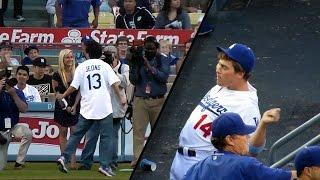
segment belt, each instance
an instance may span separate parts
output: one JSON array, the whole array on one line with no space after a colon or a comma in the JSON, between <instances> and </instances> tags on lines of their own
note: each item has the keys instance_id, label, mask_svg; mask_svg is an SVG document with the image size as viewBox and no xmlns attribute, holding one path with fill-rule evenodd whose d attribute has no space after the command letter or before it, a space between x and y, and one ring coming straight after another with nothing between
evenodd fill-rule
<instances>
[{"instance_id":1,"label":"belt","mask_svg":"<svg viewBox=\"0 0 320 180\"><path fill-rule=\"evenodd\" d=\"M196 155L196 151L185 147L180 147L179 146L178 151L181 155L186 155L191 157L195 157Z\"/></svg>"},{"instance_id":2,"label":"belt","mask_svg":"<svg viewBox=\"0 0 320 180\"><path fill-rule=\"evenodd\" d=\"M161 95L157 96L148 96L146 97L136 96L141 98L144 99L159 99L164 98L164 95Z\"/></svg>"}]
</instances>

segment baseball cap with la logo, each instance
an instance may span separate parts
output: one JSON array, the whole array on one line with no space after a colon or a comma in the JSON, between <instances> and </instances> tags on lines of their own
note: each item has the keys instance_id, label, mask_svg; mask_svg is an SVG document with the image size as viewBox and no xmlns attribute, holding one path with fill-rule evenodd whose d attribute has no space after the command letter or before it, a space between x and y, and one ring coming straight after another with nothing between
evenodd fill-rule
<instances>
[{"instance_id":1,"label":"baseball cap with la logo","mask_svg":"<svg viewBox=\"0 0 320 180\"><path fill-rule=\"evenodd\" d=\"M46 59L43 57L38 57L33 61L33 65L35 66L42 67L46 67L47 66Z\"/></svg>"},{"instance_id":2,"label":"baseball cap with la logo","mask_svg":"<svg viewBox=\"0 0 320 180\"><path fill-rule=\"evenodd\" d=\"M255 61L255 56L251 48L245 45L237 43L234 44L227 48L217 47L217 50L224 53L230 58L239 63L246 72L251 72L253 68Z\"/></svg>"}]
</instances>

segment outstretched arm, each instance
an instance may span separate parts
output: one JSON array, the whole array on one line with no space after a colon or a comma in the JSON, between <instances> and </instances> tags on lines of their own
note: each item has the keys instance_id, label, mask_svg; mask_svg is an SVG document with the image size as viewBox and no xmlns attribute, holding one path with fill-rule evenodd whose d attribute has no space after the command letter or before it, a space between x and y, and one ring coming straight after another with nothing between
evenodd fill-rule
<instances>
[{"instance_id":1,"label":"outstretched arm","mask_svg":"<svg viewBox=\"0 0 320 180\"><path fill-rule=\"evenodd\" d=\"M279 108L275 108L268 110L264 113L258 126L256 130L252 136L250 140L250 146L253 146L254 151L251 150L250 153L251 155L255 155L262 151L263 148L265 144L266 138L266 129L269 124L275 123L279 121L280 117L280 113L281 109Z\"/></svg>"}]
</instances>

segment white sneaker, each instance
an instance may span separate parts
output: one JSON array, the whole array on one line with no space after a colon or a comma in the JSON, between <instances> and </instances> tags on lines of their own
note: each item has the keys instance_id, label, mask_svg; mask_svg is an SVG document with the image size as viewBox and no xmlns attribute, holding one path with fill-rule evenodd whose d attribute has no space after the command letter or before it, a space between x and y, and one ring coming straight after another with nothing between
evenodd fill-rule
<instances>
[{"instance_id":1,"label":"white sneaker","mask_svg":"<svg viewBox=\"0 0 320 180\"><path fill-rule=\"evenodd\" d=\"M60 171L64 173L68 173L68 170L65 163L65 159L62 155L57 161L57 163L59 170Z\"/></svg>"},{"instance_id":2,"label":"white sneaker","mask_svg":"<svg viewBox=\"0 0 320 180\"><path fill-rule=\"evenodd\" d=\"M107 176L111 177L116 175L117 174L113 173L111 168L109 167L104 167L100 166L98 171L106 176Z\"/></svg>"}]
</instances>

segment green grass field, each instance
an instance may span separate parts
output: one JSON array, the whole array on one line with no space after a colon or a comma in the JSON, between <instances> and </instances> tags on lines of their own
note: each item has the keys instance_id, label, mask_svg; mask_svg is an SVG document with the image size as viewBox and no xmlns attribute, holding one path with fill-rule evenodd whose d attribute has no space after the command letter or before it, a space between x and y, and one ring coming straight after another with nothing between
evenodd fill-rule
<instances>
[{"instance_id":1,"label":"green grass field","mask_svg":"<svg viewBox=\"0 0 320 180\"><path fill-rule=\"evenodd\" d=\"M111 179L124 180L128 180L131 174L131 171L125 171L130 168L130 163L119 163L119 170L115 171L116 175L115 177L108 177L98 172L99 165L96 162L90 171L82 170L72 170L68 172L70 173L65 174L60 172L55 162L27 162L25 167L20 170L14 169L14 163L8 163L6 167L3 171L0 171L0 180L9 179L13 180L20 179L30 179L28 180L35 179L43 180L60 179L88 179L92 180L97 179Z\"/></svg>"}]
</instances>

